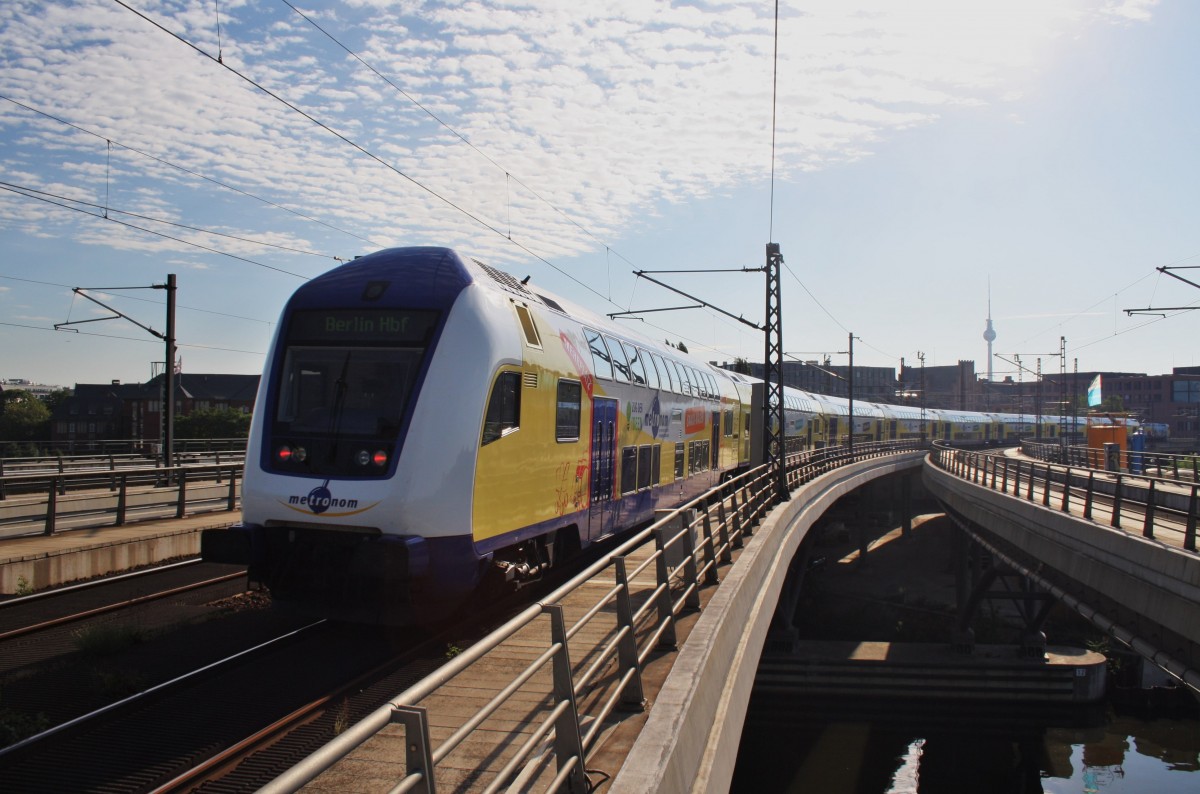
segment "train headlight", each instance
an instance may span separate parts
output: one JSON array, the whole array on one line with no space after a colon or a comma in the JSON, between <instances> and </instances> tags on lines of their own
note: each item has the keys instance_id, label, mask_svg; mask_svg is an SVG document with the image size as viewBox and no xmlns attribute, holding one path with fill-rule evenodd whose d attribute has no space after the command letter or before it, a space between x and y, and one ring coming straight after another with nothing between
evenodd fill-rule
<instances>
[{"instance_id":1,"label":"train headlight","mask_svg":"<svg viewBox=\"0 0 1200 794\"><path fill-rule=\"evenodd\" d=\"M307 457L307 452L305 448L297 446L293 448L292 455L292 460L298 463L303 463Z\"/></svg>"},{"instance_id":2,"label":"train headlight","mask_svg":"<svg viewBox=\"0 0 1200 794\"><path fill-rule=\"evenodd\" d=\"M378 467L382 467L386 465L388 461L388 456L385 450L377 450L372 457L372 463Z\"/></svg>"},{"instance_id":3,"label":"train headlight","mask_svg":"<svg viewBox=\"0 0 1200 794\"><path fill-rule=\"evenodd\" d=\"M365 466L369 464L371 460L371 454L366 450L361 450L356 454L355 459L356 463L360 466Z\"/></svg>"}]
</instances>

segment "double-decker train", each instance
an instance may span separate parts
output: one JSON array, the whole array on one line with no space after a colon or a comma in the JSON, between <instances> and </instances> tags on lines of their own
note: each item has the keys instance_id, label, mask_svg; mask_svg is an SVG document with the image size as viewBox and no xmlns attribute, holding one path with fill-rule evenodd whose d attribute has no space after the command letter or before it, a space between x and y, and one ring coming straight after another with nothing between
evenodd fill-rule
<instances>
[{"instance_id":1,"label":"double-decker train","mask_svg":"<svg viewBox=\"0 0 1200 794\"><path fill-rule=\"evenodd\" d=\"M518 583L535 578L562 557L653 518L655 509L680 504L751 464L754 379L702 362L668 345L643 339L576 305L532 289L508 274L442 247L393 248L356 259L302 285L286 303L272 343L251 424L243 487L243 522L230 529L204 532L201 553L207 560L248 563L251 578L268 586L274 598L334 617L390 623L422 622L446 615L488 578ZM809 448L855 440L890 440L925 435L955 441L991 442L1035 432L1027 417L911 408L855 401L852 429L846 400L786 389L785 435ZM1042 417L1048 437L1057 433L1058 417Z\"/></svg>"}]
</instances>

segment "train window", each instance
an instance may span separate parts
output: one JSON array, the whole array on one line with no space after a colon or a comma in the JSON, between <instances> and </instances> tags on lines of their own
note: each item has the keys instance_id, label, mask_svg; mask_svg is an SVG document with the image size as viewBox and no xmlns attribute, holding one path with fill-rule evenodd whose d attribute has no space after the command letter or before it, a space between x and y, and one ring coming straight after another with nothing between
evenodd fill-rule
<instances>
[{"instance_id":1,"label":"train window","mask_svg":"<svg viewBox=\"0 0 1200 794\"><path fill-rule=\"evenodd\" d=\"M725 437L729 437L733 435L734 430L733 411L731 410L725 410L723 413L723 434Z\"/></svg>"},{"instance_id":2,"label":"train window","mask_svg":"<svg viewBox=\"0 0 1200 794\"><path fill-rule=\"evenodd\" d=\"M660 375L649 352L639 348L639 352L643 361L649 387L656 390L661 389Z\"/></svg>"},{"instance_id":3,"label":"train window","mask_svg":"<svg viewBox=\"0 0 1200 794\"><path fill-rule=\"evenodd\" d=\"M702 398L707 398L707 388L703 383L697 371L693 368L685 366L685 375L691 385L692 393L696 396Z\"/></svg>"},{"instance_id":4,"label":"train window","mask_svg":"<svg viewBox=\"0 0 1200 794\"><path fill-rule=\"evenodd\" d=\"M640 351L634 346L627 343L621 342L629 367L630 379L635 385L647 385L647 380L642 361L639 354Z\"/></svg>"},{"instance_id":5,"label":"train window","mask_svg":"<svg viewBox=\"0 0 1200 794\"><path fill-rule=\"evenodd\" d=\"M650 487L652 480L652 447L649 445L645 445L638 448L637 477L637 486L639 490Z\"/></svg>"},{"instance_id":6,"label":"train window","mask_svg":"<svg viewBox=\"0 0 1200 794\"><path fill-rule=\"evenodd\" d=\"M711 374L706 372L707 373L703 373L709 384L709 390L710 396L714 399L719 399L720 395L719 389L716 380Z\"/></svg>"},{"instance_id":7,"label":"train window","mask_svg":"<svg viewBox=\"0 0 1200 794\"><path fill-rule=\"evenodd\" d=\"M667 362L673 366L677 376L677 382L679 385L679 393L686 395L690 395L693 393L686 367L668 358Z\"/></svg>"},{"instance_id":8,"label":"train window","mask_svg":"<svg viewBox=\"0 0 1200 794\"><path fill-rule=\"evenodd\" d=\"M606 335L604 338L607 343L610 353L616 380L624 382L631 382L629 366L622 348L622 343L613 338Z\"/></svg>"},{"instance_id":9,"label":"train window","mask_svg":"<svg viewBox=\"0 0 1200 794\"><path fill-rule=\"evenodd\" d=\"M701 396L705 398L711 398L715 396L709 385L704 373L697 370L693 369L692 373L695 378L694 382L699 381L701 392L702 392Z\"/></svg>"},{"instance_id":10,"label":"train window","mask_svg":"<svg viewBox=\"0 0 1200 794\"><path fill-rule=\"evenodd\" d=\"M674 471L675 479L682 479L684 475L685 455L685 445L682 443L675 443L675 464Z\"/></svg>"},{"instance_id":11,"label":"train window","mask_svg":"<svg viewBox=\"0 0 1200 794\"><path fill-rule=\"evenodd\" d=\"M674 381L674 376L667 364L660 355L651 353L651 359L659 373L661 388L670 391L675 391L676 387Z\"/></svg>"},{"instance_id":12,"label":"train window","mask_svg":"<svg viewBox=\"0 0 1200 794\"><path fill-rule=\"evenodd\" d=\"M523 330L526 342L528 346L538 349L542 348L541 340L532 316L527 306L513 302Z\"/></svg>"},{"instance_id":13,"label":"train window","mask_svg":"<svg viewBox=\"0 0 1200 794\"><path fill-rule=\"evenodd\" d=\"M577 441L579 436L581 416L582 390L580 382L576 381L560 379L558 383L556 410L556 441Z\"/></svg>"},{"instance_id":14,"label":"train window","mask_svg":"<svg viewBox=\"0 0 1200 794\"><path fill-rule=\"evenodd\" d=\"M659 443L652 446L652 457L651 461L652 479L653 484L658 484L662 482L661 473L661 451L662 447Z\"/></svg>"},{"instance_id":15,"label":"train window","mask_svg":"<svg viewBox=\"0 0 1200 794\"><path fill-rule=\"evenodd\" d=\"M495 382L486 412L481 446L489 444L519 429L520 405L520 390L521 372L507 371L500 373Z\"/></svg>"},{"instance_id":16,"label":"train window","mask_svg":"<svg viewBox=\"0 0 1200 794\"><path fill-rule=\"evenodd\" d=\"M637 474L638 452L637 447L632 446L623 448L621 454L621 493L626 494L633 493L637 488Z\"/></svg>"},{"instance_id":17,"label":"train window","mask_svg":"<svg viewBox=\"0 0 1200 794\"><path fill-rule=\"evenodd\" d=\"M610 380L614 379L612 361L603 339L599 333L588 328L583 329L592 355L595 377Z\"/></svg>"}]
</instances>

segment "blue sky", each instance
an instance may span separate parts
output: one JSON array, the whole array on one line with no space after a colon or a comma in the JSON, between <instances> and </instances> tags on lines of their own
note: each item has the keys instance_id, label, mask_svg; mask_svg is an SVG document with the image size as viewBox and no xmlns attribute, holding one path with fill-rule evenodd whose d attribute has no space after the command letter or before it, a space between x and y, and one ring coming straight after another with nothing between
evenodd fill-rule
<instances>
[{"instance_id":1,"label":"blue sky","mask_svg":"<svg viewBox=\"0 0 1200 794\"><path fill-rule=\"evenodd\" d=\"M781 2L775 157L771 157L773 3L527 0L422 3L367 0L297 5L308 20L280 0L11 0L0 8L0 341L0 376L60 384L146 380L162 345L138 327L117 319L56 332L53 324L97 317L100 309L69 289L149 286L177 273L181 364L188 372L257 372L283 301L299 284L348 258L392 245L448 244L603 313L686 303L631 271L762 266L767 241L779 242L784 256L785 349L807 359L829 352L838 363L853 331L856 364L895 367L923 352L928 366L970 359L986 371L984 328L990 284L997 353L1057 372L1060 337L1066 337L1068 368L1161 372L1199 364L1200 311L1128 318L1124 308L1200 305L1200 290L1156 272L1159 266L1200 266L1196 211L1200 3L1146 0L948 0ZM652 337L680 340L707 359L762 358L762 335L724 316L695 309L623 321ZM760 273L659 277L753 322L762 322L764 299ZM92 291L144 325L163 330L162 291ZM326 129L251 85L234 70L296 106ZM1013 366L997 358L996 377L1013 374Z\"/></svg>"}]
</instances>

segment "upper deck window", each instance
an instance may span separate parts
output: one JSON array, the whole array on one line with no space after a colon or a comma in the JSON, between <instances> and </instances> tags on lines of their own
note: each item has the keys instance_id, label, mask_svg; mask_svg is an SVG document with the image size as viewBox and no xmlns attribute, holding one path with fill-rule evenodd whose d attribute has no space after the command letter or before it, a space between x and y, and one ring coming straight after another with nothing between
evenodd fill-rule
<instances>
[{"instance_id":1,"label":"upper deck window","mask_svg":"<svg viewBox=\"0 0 1200 794\"><path fill-rule=\"evenodd\" d=\"M628 363L631 382L643 386L647 384L647 379L640 354L639 349L632 345L627 343L621 342Z\"/></svg>"},{"instance_id":2,"label":"upper deck window","mask_svg":"<svg viewBox=\"0 0 1200 794\"><path fill-rule=\"evenodd\" d=\"M523 331L527 346L537 349L542 349L542 345L538 331L528 307L524 305L514 303L515 308Z\"/></svg>"},{"instance_id":3,"label":"upper deck window","mask_svg":"<svg viewBox=\"0 0 1200 794\"><path fill-rule=\"evenodd\" d=\"M616 379L625 382L631 382L632 380L630 369L621 342L607 335L604 338L610 353Z\"/></svg>"},{"instance_id":4,"label":"upper deck window","mask_svg":"<svg viewBox=\"0 0 1200 794\"><path fill-rule=\"evenodd\" d=\"M589 328L584 328L585 335L592 357L595 376L602 379L613 380L613 369L611 357L603 339L599 333Z\"/></svg>"}]
</instances>

